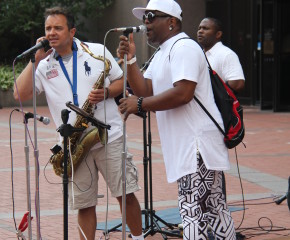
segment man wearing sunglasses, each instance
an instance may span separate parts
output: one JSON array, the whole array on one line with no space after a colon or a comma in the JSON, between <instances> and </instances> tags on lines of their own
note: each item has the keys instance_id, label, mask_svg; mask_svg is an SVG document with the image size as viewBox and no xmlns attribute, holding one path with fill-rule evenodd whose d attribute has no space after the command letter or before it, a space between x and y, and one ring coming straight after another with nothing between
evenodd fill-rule
<instances>
[{"instance_id":1,"label":"man wearing sunglasses","mask_svg":"<svg viewBox=\"0 0 290 240\"><path fill-rule=\"evenodd\" d=\"M223 136L193 98L195 96L199 99L223 129L221 116L215 104L208 70L204 54L199 45L190 39L182 30L182 11L179 5L173 0L150 0L146 8L133 8L133 14L146 25L148 42L159 46L159 50L155 55L143 77L136 62L136 47L131 33L129 39L125 36L120 36L119 52L122 58L127 53L127 68L128 80L135 95L120 100L120 110L124 115L124 121L128 118L129 114L147 111L155 111L156 115L168 182L178 182L178 193L179 209L183 225L183 239L207 239L207 227L209 226L217 239L223 239L232 240L236 239L234 225L223 194L221 185L222 171L229 169L228 151L223 141Z\"/></svg>"}]
</instances>

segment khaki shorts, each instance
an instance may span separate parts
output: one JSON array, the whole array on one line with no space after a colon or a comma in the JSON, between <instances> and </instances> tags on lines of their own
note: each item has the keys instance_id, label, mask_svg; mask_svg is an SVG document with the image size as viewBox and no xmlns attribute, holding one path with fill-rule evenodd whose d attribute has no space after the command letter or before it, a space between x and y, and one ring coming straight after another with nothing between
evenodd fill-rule
<instances>
[{"instance_id":1,"label":"khaki shorts","mask_svg":"<svg viewBox=\"0 0 290 240\"><path fill-rule=\"evenodd\" d=\"M106 157L105 147L103 147L90 151L87 157L82 162L73 176L73 181L74 203L72 197L72 183L69 184L69 201L71 209L82 209L97 205L98 199L98 181L99 177L98 173L100 172L104 178L110 190L113 197L117 197L122 196L122 163L123 141L123 137L121 137L116 140L108 144L107 145L107 155ZM140 190L138 183L138 172L136 167L132 161L132 154L127 152L126 165L126 194L132 193ZM105 194L104 192L99 194Z\"/></svg>"}]
</instances>

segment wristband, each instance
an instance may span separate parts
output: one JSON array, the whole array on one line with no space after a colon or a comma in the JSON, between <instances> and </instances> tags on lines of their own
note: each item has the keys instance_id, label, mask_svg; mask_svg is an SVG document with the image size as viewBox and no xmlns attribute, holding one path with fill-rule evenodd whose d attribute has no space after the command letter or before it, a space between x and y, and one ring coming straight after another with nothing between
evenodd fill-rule
<instances>
[{"instance_id":1,"label":"wristband","mask_svg":"<svg viewBox=\"0 0 290 240\"><path fill-rule=\"evenodd\" d=\"M133 58L128 61L127 62L128 65L131 65L136 62L137 58L136 60L136 56L133 57Z\"/></svg>"}]
</instances>

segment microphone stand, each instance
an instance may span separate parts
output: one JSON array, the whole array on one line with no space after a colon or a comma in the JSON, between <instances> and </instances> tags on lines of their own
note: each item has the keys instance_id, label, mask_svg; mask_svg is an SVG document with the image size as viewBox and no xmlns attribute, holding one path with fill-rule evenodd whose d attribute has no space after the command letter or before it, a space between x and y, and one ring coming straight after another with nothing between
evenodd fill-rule
<instances>
[{"instance_id":1,"label":"microphone stand","mask_svg":"<svg viewBox=\"0 0 290 240\"><path fill-rule=\"evenodd\" d=\"M29 240L33 239L32 238L31 218L31 201L30 182L30 173L29 154L29 149L28 142L27 129L28 118L29 118L26 113L24 116L23 124L24 122L25 140L25 144L24 148L26 163L26 180L27 198L27 208L28 214L27 218L28 226L28 236Z\"/></svg>"},{"instance_id":2,"label":"microphone stand","mask_svg":"<svg viewBox=\"0 0 290 240\"><path fill-rule=\"evenodd\" d=\"M64 109L61 112L61 116L63 123L57 130L63 138L64 152L64 160L63 165L64 163L63 183L63 224L64 240L68 240L68 176L67 171L68 151L67 145L68 141L68 137L74 132L81 131L85 130L82 128L74 128L69 124L67 124L69 117L70 110Z\"/></svg>"},{"instance_id":3,"label":"microphone stand","mask_svg":"<svg viewBox=\"0 0 290 240\"><path fill-rule=\"evenodd\" d=\"M146 115L144 116L143 121L143 128L144 150L144 156L143 160L144 170L144 191L145 209L141 213L145 215L145 219L144 238L145 238L149 235L153 236L157 233L160 233L164 239L168 239L167 236L178 238L182 238L182 234L178 231L174 231L178 224L169 223L157 215L155 209L154 211L153 202L152 169L152 146L151 125L151 121L150 112L148 112L148 133L146 127L147 126L146 119ZM159 222L168 228L168 230L162 229ZM148 200L148 194L150 195ZM148 135L146 136L146 131ZM146 141L148 137L148 142ZM149 186L149 191L147 190Z\"/></svg>"},{"instance_id":4,"label":"microphone stand","mask_svg":"<svg viewBox=\"0 0 290 240\"><path fill-rule=\"evenodd\" d=\"M61 112L61 116L63 123L57 130L63 138L64 152L64 164L63 185L63 215L64 213L63 220L64 240L68 240L68 176L67 172L68 156L68 150L67 148L68 138L72 133L76 132L80 132L85 130L85 128L75 128L70 125L71 124L67 124L69 117L70 110L64 109ZM92 123L93 126L107 128L105 129L110 129L111 126L103 123L87 113L70 102L67 102L66 105L68 107L72 110L76 112L78 114L87 119L87 121Z\"/></svg>"},{"instance_id":5,"label":"microphone stand","mask_svg":"<svg viewBox=\"0 0 290 240\"><path fill-rule=\"evenodd\" d=\"M126 238L126 160L127 156L126 147L126 121L123 121L123 143L122 162L122 240L125 240ZM124 57L124 75L123 94L123 98L126 98L127 80L127 54L125 54ZM130 32L126 31L125 30L122 34L128 38Z\"/></svg>"},{"instance_id":6,"label":"microphone stand","mask_svg":"<svg viewBox=\"0 0 290 240\"><path fill-rule=\"evenodd\" d=\"M39 161L38 163L39 153L37 143L37 128L36 109L36 97L35 78L35 53L34 51L31 55L32 69L33 89L33 103L34 123L34 149L35 169L35 185L36 183L35 190L35 199L36 211L37 231L37 240L41 239L40 230L40 209L39 190Z\"/></svg>"},{"instance_id":7,"label":"microphone stand","mask_svg":"<svg viewBox=\"0 0 290 240\"><path fill-rule=\"evenodd\" d=\"M126 123L127 122L123 121L123 141L122 162L122 240L126 240L126 161L127 157L126 146ZM124 57L124 67L123 71L124 73L123 94L123 98L126 98L127 78L127 54L125 54ZM132 29L125 29L122 34L128 38L129 35L132 31ZM104 58L105 56L105 44L106 38L108 33L115 32L116 29L111 29L106 33L104 43ZM105 62L104 64L104 74L105 72ZM105 75L104 78L106 77Z\"/></svg>"},{"instance_id":8,"label":"microphone stand","mask_svg":"<svg viewBox=\"0 0 290 240\"><path fill-rule=\"evenodd\" d=\"M64 137L64 160L63 189L63 220L64 240L68 240L68 182L67 165L68 155L67 142L69 135L70 137L73 132L82 131L86 128L74 128L69 124L67 124L69 117L69 113L71 112L66 109L62 109L61 115L63 123L57 130L60 134L60 135ZM30 117L29 113L24 114L25 134L25 147L24 147L26 158L26 171L27 193L27 206L28 214L27 218L28 224L28 235L30 240L32 239L31 218L31 209L30 186L30 182L29 151L29 147L27 141L27 132L26 125ZM78 107L71 105L67 102L67 106L84 117L95 126L100 126L110 130L110 125L106 125L89 115L84 115L76 110L82 111Z\"/></svg>"}]
</instances>

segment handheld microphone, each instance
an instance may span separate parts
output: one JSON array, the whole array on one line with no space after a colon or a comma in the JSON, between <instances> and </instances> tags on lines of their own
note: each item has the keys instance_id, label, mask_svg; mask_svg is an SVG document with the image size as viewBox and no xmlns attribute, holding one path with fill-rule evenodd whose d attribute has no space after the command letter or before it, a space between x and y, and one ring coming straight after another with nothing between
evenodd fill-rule
<instances>
[{"instance_id":1,"label":"handheld microphone","mask_svg":"<svg viewBox=\"0 0 290 240\"><path fill-rule=\"evenodd\" d=\"M45 39L40 42L36 44L36 45L25 51L21 54L16 57L16 59L20 59L34 52L35 52L40 49L43 48L47 47L49 45L49 41L46 39Z\"/></svg>"},{"instance_id":2,"label":"handheld microphone","mask_svg":"<svg viewBox=\"0 0 290 240\"><path fill-rule=\"evenodd\" d=\"M50 119L48 117L44 117L36 114L35 116L37 120L41 122L46 125L48 125L50 123ZM24 113L26 118L28 119L30 118L34 118L34 114L30 112L27 112L23 111L23 113ZM20 109L16 109L16 111L21 112L22 112Z\"/></svg>"},{"instance_id":3,"label":"handheld microphone","mask_svg":"<svg viewBox=\"0 0 290 240\"><path fill-rule=\"evenodd\" d=\"M147 26L141 25L137 27L127 27L115 28L111 30L114 32L124 32L128 33L139 32L144 32L148 29L145 27Z\"/></svg>"}]
</instances>

